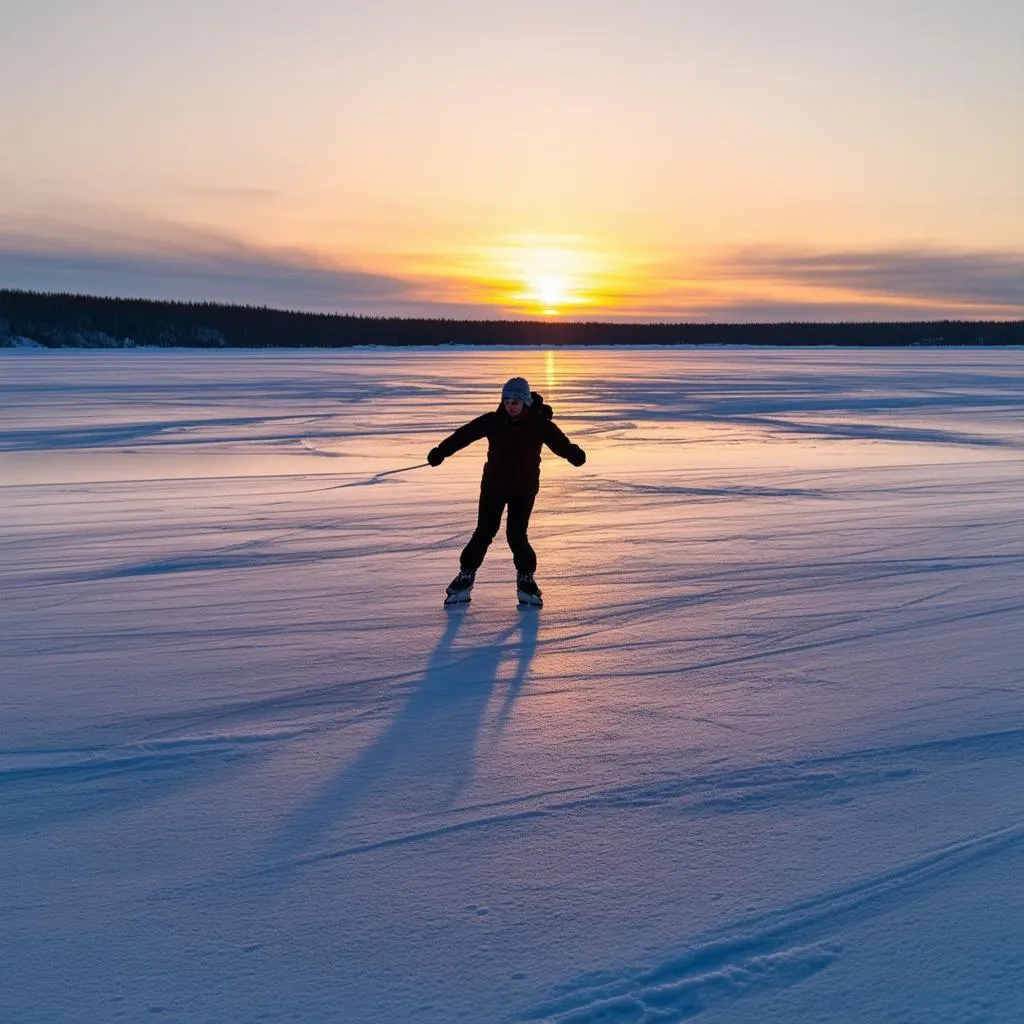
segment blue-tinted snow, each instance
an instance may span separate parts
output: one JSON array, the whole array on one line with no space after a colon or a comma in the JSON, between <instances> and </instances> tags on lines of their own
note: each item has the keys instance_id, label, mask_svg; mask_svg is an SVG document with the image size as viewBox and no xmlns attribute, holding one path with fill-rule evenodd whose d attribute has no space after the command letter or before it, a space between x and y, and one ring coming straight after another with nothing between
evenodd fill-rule
<instances>
[{"instance_id":1,"label":"blue-tinted snow","mask_svg":"<svg viewBox=\"0 0 1024 1024\"><path fill-rule=\"evenodd\" d=\"M1019 350L372 350L343 352L5 352L0 355L0 656L5 690L0 765L0 870L5 1020L48 1023L74 1021L573 1022L1017 1022L1023 1018L1024 668L1023 352ZM467 609L442 610L441 598L473 521L483 446L424 469L425 451L459 423L497 404L501 382L523 373L590 457L581 471L548 456L532 531L547 606L538 613L516 609L510 556L499 533Z\"/></svg>"}]
</instances>

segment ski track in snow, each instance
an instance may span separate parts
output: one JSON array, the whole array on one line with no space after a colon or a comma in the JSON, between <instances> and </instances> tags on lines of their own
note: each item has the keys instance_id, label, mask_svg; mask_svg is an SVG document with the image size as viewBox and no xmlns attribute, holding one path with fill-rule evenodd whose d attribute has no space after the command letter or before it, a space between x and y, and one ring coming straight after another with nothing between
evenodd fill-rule
<instances>
[{"instance_id":1,"label":"ski track in snow","mask_svg":"<svg viewBox=\"0 0 1024 1024\"><path fill-rule=\"evenodd\" d=\"M719 1005L752 993L797 984L833 964L842 954L842 944L830 940L845 919L857 914L875 914L904 899L907 892L951 873L968 871L978 862L996 856L1024 840L1024 824L1018 824L972 836L861 881L741 922L649 968L617 975L609 973L573 981L518 1019L556 1024L597 1024L601 1022L628 1024L675 1024Z\"/></svg>"}]
</instances>

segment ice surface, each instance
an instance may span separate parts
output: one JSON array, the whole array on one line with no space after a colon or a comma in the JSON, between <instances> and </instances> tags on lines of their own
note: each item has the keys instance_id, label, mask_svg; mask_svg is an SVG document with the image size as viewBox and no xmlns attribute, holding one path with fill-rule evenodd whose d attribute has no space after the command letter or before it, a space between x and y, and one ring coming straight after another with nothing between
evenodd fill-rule
<instances>
[{"instance_id":1,"label":"ice surface","mask_svg":"<svg viewBox=\"0 0 1024 1024\"><path fill-rule=\"evenodd\" d=\"M0 898L4 1021L51 1023L124 1020L617 1024L665 1022L1015 1022L1024 1021L1024 654L1024 448L1024 352L1020 350L681 350L115 351L0 352L0 452L3 714L0 742ZM428 469L424 453L459 423L496 405L502 381L524 374L589 458L580 471L549 455L531 530L546 607L517 609L511 558L499 534L466 609L440 603L474 519L482 444Z\"/></svg>"}]
</instances>

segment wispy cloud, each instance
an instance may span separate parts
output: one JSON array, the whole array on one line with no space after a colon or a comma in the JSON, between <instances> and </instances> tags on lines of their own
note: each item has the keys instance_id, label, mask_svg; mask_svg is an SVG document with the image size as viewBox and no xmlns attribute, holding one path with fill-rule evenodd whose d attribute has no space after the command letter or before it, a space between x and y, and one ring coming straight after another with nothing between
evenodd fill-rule
<instances>
[{"instance_id":1,"label":"wispy cloud","mask_svg":"<svg viewBox=\"0 0 1024 1024\"><path fill-rule=\"evenodd\" d=\"M321 312L481 318L494 313L477 305L439 301L424 295L422 282L347 266L314 253L296 249L263 249L218 232L175 224L138 220L98 228L87 224L37 221L0 231L0 287L187 301L233 302Z\"/></svg>"},{"instance_id":2,"label":"wispy cloud","mask_svg":"<svg viewBox=\"0 0 1024 1024\"><path fill-rule=\"evenodd\" d=\"M104 209L88 219L55 214L8 220L0 228L0 287L190 301L232 302L320 312L485 319L531 315L512 308L505 297L481 287L467 266L436 267L428 274L378 272L299 248L261 248L224 232ZM738 249L709 258L677 275L666 265L643 268L601 287L599 300L564 308L562 318L599 321L774 322L1024 318L1024 252L951 250L928 247L876 250L823 251L762 246Z\"/></svg>"},{"instance_id":3,"label":"wispy cloud","mask_svg":"<svg viewBox=\"0 0 1024 1024\"><path fill-rule=\"evenodd\" d=\"M980 315L1017 317L1024 314L1024 252L955 250L927 247L878 250L814 251L769 247L744 248L727 255L714 270L724 278L764 281L831 292L821 298L827 304L878 306L882 303L950 310ZM851 299L837 300L837 292L845 292Z\"/></svg>"},{"instance_id":4,"label":"wispy cloud","mask_svg":"<svg viewBox=\"0 0 1024 1024\"><path fill-rule=\"evenodd\" d=\"M404 282L379 275L350 271L322 269L258 255L196 253L188 256L107 254L80 250L42 252L7 248L0 243L0 279L5 287L190 301L220 301L329 311L375 311L383 304L409 301L409 286Z\"/></svg>"}]
</instances>

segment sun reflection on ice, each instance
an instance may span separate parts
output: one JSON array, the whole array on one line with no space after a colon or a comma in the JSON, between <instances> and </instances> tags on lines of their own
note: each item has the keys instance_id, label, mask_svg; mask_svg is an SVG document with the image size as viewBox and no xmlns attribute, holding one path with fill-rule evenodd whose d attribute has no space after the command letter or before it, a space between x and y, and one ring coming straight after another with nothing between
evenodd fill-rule
<instances>
[{"instance_id":1,"label":"sun reflection on ice","mask_svg":"<svg viewBox=\"0 0 1024 1024\"><path fill-rule=\"evenodd\" d=\"M545 355L546 388L548 393L552 393L557 385L557 378L556 357L554 351L548 350Z\"/></svg>"}]
</instances>

